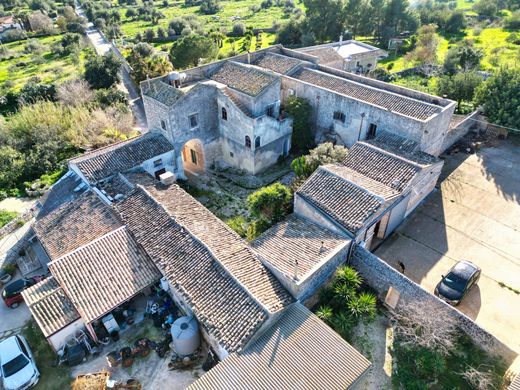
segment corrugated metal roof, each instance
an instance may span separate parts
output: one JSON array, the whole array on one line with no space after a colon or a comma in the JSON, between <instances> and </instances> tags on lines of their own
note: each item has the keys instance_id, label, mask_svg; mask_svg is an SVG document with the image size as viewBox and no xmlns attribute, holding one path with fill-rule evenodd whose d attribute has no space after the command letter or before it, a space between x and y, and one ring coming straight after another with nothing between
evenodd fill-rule
<instances>
[{"instance_id":1,"label":"corrugated metal roof","mask_svg":"<svg viewBox=\"0 0 520 390\"><path fill-rule=\"evenodd\" d=\"M510 385L509 384L508 390L520 390L520 374L517 374L516 376Z\"/></svg>"},{"instance_id":2,"label":"corrugated metal roof","mask_svg":"<svg viewBox=\"0 0 520 390\"><path fill-rule=\"evenodd\" d=\"M187 389L193 390L206 389L222 390L235 389L312 389L343 390L350 386L370 367L371 363L316 316L298 302L289 307L277 322L249 347L240 353L231 355L203 376Z\"/></svg>"}]
</instances>

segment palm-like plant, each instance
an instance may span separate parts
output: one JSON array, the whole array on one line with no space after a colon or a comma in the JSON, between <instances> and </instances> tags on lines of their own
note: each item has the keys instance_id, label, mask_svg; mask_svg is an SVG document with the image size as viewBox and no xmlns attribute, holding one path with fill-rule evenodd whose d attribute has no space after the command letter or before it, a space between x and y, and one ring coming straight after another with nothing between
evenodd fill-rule
<instances>
[{"instance_id":1,"label":"palm-like plant","mask_svg":"<svg viewBox=\"0 0 520 390\"><path fill-rule=\"evenodd\" d=\"M336 284L334 287L334 296L336 300L340 302L347 301L347 302L356 296L356 289L351 286L347 284Z\"/></svg>"},{"instance_id":2,"label":"palm-like plant","mask_svg":"<svg viewBox=\"0 0 520 390\"><path fill-rule=\"evenodd\" d=\"M343 338L348 339L350 335L352 328L356 325L357 321L350 313L342 311L338 313L332 318L331 322L333 327Z\"/></svg>"},{"instance_id":3,"label":"palm-like plant","mask_svg":"<svg viewBox=\"0 0 520 390\"><path fill-rule=\"evenodd\" d=\"M333 317L333 312L332 307L323 305L324 306L320 306L318 310L316 311L316 315L322 320L328 324L331 324L331 321Z\"/></svg>"},{"instance_id":4,"label":"palm-like plant","mask_svg":"<svg viewBox=\"0 0 520 390\"><path fill-rule=\"evenodd\" d=\"M336 271L336 284L343 284L347 285L351 288L356 289L360 287L362 283L362 278L356 270L351 267L347 266L343 266Z\"/></svg>"},{"instance_id":5,"label":"palm-like plant","mask_svg":"<svg viewBox=\"0 0 520 390\"><path fill-rule=\"evenodd\" d=\"M349 312L354 316L358 318L362 316L370 319L374 318L376 311L376 298L374 294L366 292L363 292L359 294L359 296L355 297L348 302L347 305Z\"/></svg>"}]
</instances>

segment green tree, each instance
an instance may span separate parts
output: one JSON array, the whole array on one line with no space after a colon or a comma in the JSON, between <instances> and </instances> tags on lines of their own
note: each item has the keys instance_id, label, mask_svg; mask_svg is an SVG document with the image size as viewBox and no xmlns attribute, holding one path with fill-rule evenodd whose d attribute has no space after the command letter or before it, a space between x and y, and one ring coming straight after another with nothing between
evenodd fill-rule
<instances>
[{"instance_id":1,"label":"green tree","mask_svg":"<svg viewBox=\"0 0 520 390\"><path fill-rule=\"evenodd\" d=\"M62 48L62 54L67 55L78 49L79 49L80 40L81 36L79 34L75 33L67 33L62 36L60 43Z\"/></svg>"},{"instance_id":2,"label":"green tree","mask_svg":"<svg viewBox=\"0 0 520 390\"><path fill-rule=\"evenodd\" d=\"M109 88L120 82L120 75L119 73L122 63L121 61L114 53L110 52L102 56L92 55L87 61L85 65L85 72L84 77L91 87L95 89L105 88Z\"/></svg>"},{"instance_id":3,"label":"green tree","mask_svg":"<svg viewBox=\"0 0 520 390\"><path fill-rule=\"evenodd\" d=\"M386 45L389 39L397 35L403 31L408 31L415 32L420 22L417 14L410 10L408 0L389 0L385 9L384 26L382 34L383 36L383 43Z\"/></svg>"},{"instance_id":4,"label":"green tree","mask_svg":"<svg viewBox=\"0 0 520 390\"><path fill-rule=\"evenodd\" d=\"M331 142L318 145L316 148L312 149L308 155L298 157L291 162L291 167L295 174L295 175L300 181L308 177L321 165L325 164L338 163L344 160L347 154L347 150L345 147L338 145L333 145Z\"/></svg>"},{"instance_id":5,"label":"green tree","mask_svg":"<svg viewBox=\"0 0 520 390\"><path fill-rule=\"evenodd\" d=\"M286 45L297 45L301 43L302 39L302 23L299 21L293 18L279 27L276 32L276 42Z\"/></svg>"},{"instance_id":6,"label":"green tree","mask_svg":"<svg viewBox=\"0 0 520 390\"><path fill-rule=\"evenodd\" d=\"M473 8L477 13L480 17L495 18L497 14L498 10L498 6L496 0L479 0L473 7Z\"/></svg>"},{"instance_id":7,"label":"green tree","mask_svg":"<svg viewBox=\"0 0 520 390\"><path fill-rule=\"evenodd\" d=\"M212 39L200 35L192 34L175 41L170 50L170 59L173 65L177 68L186 68L190 66L198 66L203 59L212 60L218 54L218 47Z\"/></svg>"},{"instance_id":8,"label":"green tree","mask_svg":"<svg viewBox=\"0 0 520 390\"><path fill-rule=\"evenodd\" d=\"M306 99L294 96L290 96L287 100L285 106L285 110L293 119L292 148L293 148L300 152L306 152L314 143L311 128L311 123L312 107Z\"/></svg>"},{"instance_id":9,"label":"green tree","mask_svg":"<svg viewBox=\"0 0 520 390\"><path fill-rule=\"evenodd\" d=\"M289 212L292 205L292 193L290 189L282 184L278 182L262 188L249 195L247 199L247 204L249 209L254 216L270 222L276 222L280 220Z\"/></svg>"},{"instance_id":10,"label":"green tree","mask_svg":"<svg viewBox=\"0 0 520 390\"><path fill-rule=\"evenodd\" d=\"M19 180L23 172L23 168L24 162L23 154L19 152L13 148L9 146L2 146L0 149L0 188L5 189L11 188L15 187Z\"/></svg>"},{"instance_id":11,"label":"green tree","mask_svg":"<svg viewBox=\"0 0 520 390\"><path fill-rule=\"evenodd\" d=\"M475 98L476 102L482 106L486 115L492 123L496 123L504 126L517 128L520 121L520 68L500 68L493 76L488 79L478 88Z\"/></svg>"},{"instance_id":12,"label":"green tree","mask_svg":"<svg viewBox=\"0 0 520 390\"><path fill-rule=\"evenodd\" d=\"M439 42L439 37L436 32L437 27L432 24L421 26L418 32L417 41L415 49L406 55L405 59L408 61L412 61L420 65L429 65L437 62L437 54Z\"/></svg>"},{"instance_id":13,"label":"green tree","mask_svg":"<svg viewBox=\"0 0 520 390\"><path fill-rule=\"evenodd\" d=\"M449 75L444 76L439 79L437 87L437 93L442 96L446 96L451 99L457 101L457 111L461 113L461 101L472 102L477 88L482 83L482 78L474 72L462 72L451 76Z\"/></svg>"},{"instance_id":14,"label":"green tree","mask_svg":"<svg viewBox=\"0 0 520 390\"><path fill-rule=\"evenodd\" d=\"M464 39L460 44L450 48L447 53L445 58L443 67L445 72L452 74L460 70L467 72L469 71L476 70L480 67L480 63L484 55L483 50L475 46L472 40Z\"/></svg>"},{"instance_id":15,"label":"green tree","mask_svg":"<svg viewBox=\"0 0 520 390\"><path fill-rule=\"evenodd\" d=\"M466 27L466 21L464 13L462 10L456 10L450 14L443 29L448 33L457 34L463 31Z\"/></svg>"},{"instance_id":16,"label":"green tree","mask_svg":"<svg viewBox=\"0 0 520 390\"><path fill-rule=\"evenodd\" d=\"M306 23L309 30L313 32L318 42L323 42L329 40L337 40L342 32L344 27L345 19L344 4L342 0L303 0L306 10Z\"/></svg>"}]
</instances>

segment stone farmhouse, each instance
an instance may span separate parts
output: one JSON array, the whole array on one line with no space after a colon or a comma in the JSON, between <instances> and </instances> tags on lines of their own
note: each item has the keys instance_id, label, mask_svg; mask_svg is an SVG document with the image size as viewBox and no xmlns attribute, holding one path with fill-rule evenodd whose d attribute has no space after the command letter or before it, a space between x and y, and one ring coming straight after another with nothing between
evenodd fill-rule
<instances>
[{"instance_id":1,"label":"stone farmhouse","mask_svg":"<svg viewBox=\"0 0 520 390\"><path fill-rule=\"evenodd\" d=\"M277 47L188 70L185 76L177 74L143 82L142 87L151 132L69 160L69 170L43 198L19 267L25 272L50 271L51 276L22 293L29 309L53 348L57 349L79 328L84 328L96 339L95 323L161 280L180 312L196 317L203 337L222 362L193 384L193 388L251 388L256 383L270 383L270 387L297 388L348 388L367 370L371 363L307 309L314 302L318 291L359 247L366 251L388 236L434 187L443 163L438 158L453 108L453 102L390 85L321 65L312 55ZM248 244L173 180L188 171L196 174L213 165L227 165L256 174L290 151L292 120L283 114L283 101L293 94L312 101L317 140L330 137L351 147L346 159L338 164L320 166L295 194L293 214ZM327 356L327 365L320 357Z\"/></svg>"},{"instance_id":2,"label":"stone farmhouse","mask_svg":"<svg viewBox=\"0 0 520 390\"><path fill-rule=\"evenodd\" d=\"M186 70L182 73L173 72L166 76L143 81L141 87L145 109L150 131L164 136L174 147L174 173L183 179L186 171L197 173L213 166L228 166L255 174L276 163L280 156L286 156L291 149L292 120L284 112L284 103L290 95L307 99L313 108L312 125L316 142L331 141L351 147L357 141L375 138L382 130L416 142L420 151L438 156L456 104L452 101L378 81L343 70L345 65L335 69L336 64L325 61L319 54L324 48L319 46L295 51L279 46L269 48ZM363 44L347 41L345 45L337 46L340 50ZM336 46L325 47L335 51Z\"/></svg>"}]
</instances>

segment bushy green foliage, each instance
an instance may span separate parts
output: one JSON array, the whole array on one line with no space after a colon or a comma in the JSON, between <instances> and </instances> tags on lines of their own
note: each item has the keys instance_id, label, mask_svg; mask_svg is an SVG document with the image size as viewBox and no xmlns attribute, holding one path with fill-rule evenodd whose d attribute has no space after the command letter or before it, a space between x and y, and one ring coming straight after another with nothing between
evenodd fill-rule
<instances>
[{"instance_id":1,"label":"bushy green foliage","mask_svg":"<svg viewBox=\"0 0 520 390\"><path fill-rule=\"evenodd\" d=\"M268 229L268 228L273 224L268 221L262 218L254 220L249 224L249 225L247 229L246 236L247 240L251 241L255 239Z\"/></svg>"},{"instance_id":2,"label":"bushy green foliage","mask_svg":"<svg viewBox=\"0 0 520 390\"><path fill-rule=\"evenodd\" d=\"M190 34L174 42L170 50L170 59L173 65L177 68L186 68L190 66L198 66L201 60L211 61L215 58L218 52L218 47L210 38L200 35L194 34Z\"/></svg>"},{"instance_id":3,"label":"bushy green foliage","mask_svg":"<svg viewBox=\"0 0 520 390\"><path fill-rule=\"evenodd\" d=\"M167 74L173 70L173 67L168 58L163 55L158 53L154 48L154 47L146 43L139 43L131 47L130 53L127 55L127 59L132 69L132 76L137 83L149 78L152 78Z\"/></svg>"},{"instance_id":4,"label":"bushy green foliage","mask_svg":"<svg viewBox=\"0 0 520 390\"><path fill-rule=\"evenodd\" d=\"M520 10L516 10L509 16L504 19L504 27L508 29L520 29Z\"/></svg>"},{"instance_id":5,"label":"bushy green foliage","mask_svg":"<svg viewBox=\"0 0 520 390\"><path fill-rule=\"evenodd\" d=\"M109 52L102 56L92 55L87 61L85 65L85 79L93 89L110 88L121 81L119 72L122 64L121 60L112 52Z\"/></svg>"},{"instance_id":6,"label":"bushy green foliage","mask_svg":"<svg viewBox=\"0 0 520 390\"><path fill-rule=\"evenodd\" d=\"M289 211L292 205L292 193L289 188L280 183L276 183L262 188L249 195L247 199L247 205L252 214L256 217L272 223L281 220Z\"/></svg>"},{"instance_id":7,"label":"bushy green foliage","mask_svg":"<svg viewBox=\"0 0 520 390\"><path fill-rule=\"evenodd\" d=\"M473 41L465 38L461 43L450 48L447 53L444 62L444 71L449 74L453 74L461 70L466 72L474 70L478 70L481 61L484 56L483 50L475 46Z\"/></svg>"},{"instance_id":8,"label":"bushy green foliage","mask_svg":"<svg viewBox=\"0 0 520 390\"><path fill-rule=\"evenodd\" d=\"M306 152L314 143L312 134L310 121L312 113L312 107L306 99L294 96L290 96L285 103L285 111L293 118L292 148L300 152Z\"/></svg>"},{"instance_id":9,"label":"bushy green foliage","mask_svg":"<svg viewBox=\"0 0 520 390\"><path fill-rule=\"evenodd\" d=\"M473 72L462 72L451 76L447 75L440 78L437 85L437 93L441 96L446 96L451 99L457 101L457 109L460 114L461 112L461 104L463 101L468 102L472 102L476 91L478 87L482 82L482 77Z\"/></svg>"},{"instance_id":10,"label":"bushy green foliage","mask_svg":"<svg viewBox=\"0 0 520 390\"><path fill-rule=\"evenodd\" d=\"M348 150L343 146L331 144L333 143L328 142L319 145L310 151L308 155L299 157L293 160L291 167L298 179L304 179L310 176L320 165L327 164L338 163L344 160L348 152Z\"/></svg>"},{"instance_id":11,"label":"bushy green foliage","mask_svg":"<svg viewBox=\"0 0 520 390\"><path fill-rule=\"evenodd\" d=\"M0 228L4 226L10 222L18 216L18 213L9 211L1 210L0 211Z\"/></svg>"},{"instance_id":12,"label":"bushy green foliage","mask_svg":"<svg viewBox=\"0 0 520 390\"><path fill-rule=\"evenodd\" d=\"M243 238L246 238L247 235L248 223L244 217L240 215L234 217L227 220L226 219L226 224L233 230Z\"/></svg>"},{"instance_id":13,"label":"bushy green foliage","mask_svg":"<svg viewBox=\"0 0 520 390\"><path fill-rule=\"evenodd\" d=\"M476 93L475 99L478 104L482 105L484 111L490 122L509 127L517 128L520 121L520 68L501 68L494 75L481 84Z\"/></svg>"},{"instance_id":14,"label":"bushy green foliage","mask_svg":"<svg viewBox=\"0 0 520 390\"><path fill-rule=\"evenodd\" d=\"M218 0L203 0L200 4L200 12L207 15L211 15L216 13L220 11L222 7L221 6Z\"/></svg>"}]
</instances>

